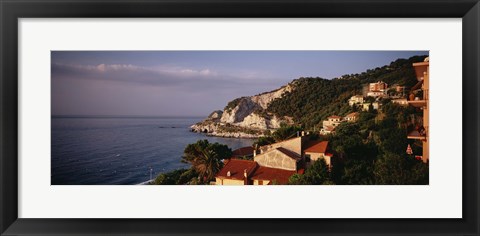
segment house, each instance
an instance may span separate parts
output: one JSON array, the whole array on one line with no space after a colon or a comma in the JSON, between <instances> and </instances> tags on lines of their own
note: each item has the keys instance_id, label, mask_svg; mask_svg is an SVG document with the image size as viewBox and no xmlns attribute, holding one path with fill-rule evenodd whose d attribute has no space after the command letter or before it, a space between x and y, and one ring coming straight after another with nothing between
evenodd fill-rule
<instances>
[{"instance_id":1,"label":"house","mask_svg":"<svg viewBox=\"0 0 480 236\"><path fill-rule=\"evenodd\" d=\"M304 156L306 167L310 166L313 162L322 159L324 159L328 166L330 167L331 165L331 159L333 155L329 153L327 153L328 145L328 141L311 141L307 143L306 148L304 151Z\"/></svg>"},{"instance_id":2,"label":"house","mask_svg":"<svg viewBox=\"0 0 480 236\"><path fill-rule=\"evenodd\" d=\"M385 97L386 95L386 91L369 91L367 94L367 96L374 97Z\"/></svg>"},{"instance_id":3,"label":"house","mask_svg":"<svg viewBox=\"0 0 480 236\"><path fill-rule=\"evenodd\" d=\"M327 120L324 120L322 124L323 124L323 128L320 130L320 134L329 134L333 132L337 126L341 124L343 121L341 116L338 116L335 115L327 117Z\"/></svg>"},{"instance_id":4,"label":"house","mask_svg":"<svg viewBox=\"0 0 480 236\"><path fill-rule=\"evenodd\" d=\"M408 106L408 102L406 98L398 98L400 99L395 99L391 100L392 103L401 105L402 106Z\"/></svg>"},{"instance_id":5,"label":"house","mask_svg":"<svg viewBox=\"0 0 480 236\"><path fill-rule=\"evenodd\" d=\"M348 100L349 106L353 106L358 104L362 104L364 101L364 99L362 95L357 95L353 96Z\"/></svg>"},{"instance_id":6,"label":"house","mask_svg":"<svg viewBox=\"0 0 480 236\"><path fill-rule=\"evenodd\" d=\"M378 102L375 102L371 103L363 103L362 106L362 110L365 111L369 111L370 109L370 105L372 105L373 110L378 110L380 106L380 103Z\"/></svg>"},{"instance_id":7,"label":"house","mask_svg":"<svg viewBox=\"0 0 480 236\"><path fill-rule=\"evenodd\" d=\"M325 135L329 134L333 134L335 131L335 127L331 126L325 126L320 130L320 134Z\"/></svg>"},{"instance_id":8,"label":"house","mask_svg":"<svg viewBox=\"0 0 480 236\"><path fill-rule=\"evenodd\" d=\"M382 97L387 96L387 92L388 86L387 84L381 81L377 81L379 82L369 84L369 91L367 92L367 96L376 97Z\"/></svg>"},{"instance_id":9,"label":"house","mask_svg":"<svg viewBox=\"0 0 480 236\"><path fill-rule=\"evenodd\" d=\"M227 160L223 168L219 172L216 176L216 185L245 185L252 184L250 178L254 172L257 166L257 164L253 161L247 160L231 159Z\"/></svg>"},{"instance_id":10,"label":"house","mask_svg":"<svg viewBox=\"0 0 480 236\"><path fill-rule=\"evenodd\" d=\"M343 117L334 115L332 116L327 117L327 120L323 121L323 127L329 126L336 127L341 124L342 120L342 118Z\"/></svg>"},{"instance_id":11,"label":"house","mask_svg":"<svg viewBox=\"0 0 480 236\"><path fill-rule=\"evenodd\" d=\"M375 83L370 83L369 86L369 91L386 91L388 89L388 85L385 83L381 81L379 81Z\"/></svg>"},{"instance_id":12,"label":"house","mask_svg":"<svg viewBox=\"0 0 480 236\"><path fill-rule=\"evenodd\" d=\"M331 165L331 159L332 155L327 153L328 147L328 142L313 141L309 141L308 136L304 136L302 131L302 136L295 137L284 141L260 147L260 154L254 154L254 160L244 160L234 159L226 160L224 166L215 177L215 185L260 185L283 184L287 184L290 177L294 174L303 174L307 160L309 165L315 161L321 159L325 159L327 164Z\"/></svg>"},{"instance_id":13,"label":"house","mask_svg":"<svg viewBox=\"0 0 480 236\"><path fill-rule=\"evenodd\" d=\"M352 112L354 113L347 114L344 118L345 121L350 122L354 122L358 120L360 115L360 113L358 112Z\"/></svg>"},{"instance_id":14,"label":"house","mask_svg":"<svg viewBox=\"0 0 480 236\"><path fill-rule=\"evenodd\" d=\"M251 178L253 183L253 185L263 185L280 184L284 185L289 183L288 182L289 178L294 174L298 172L297 171L293 171L274 168L271 168L262 166L258 166L256 170L253 174Z\"/></svg>"},{"instance_id":15,"label":"house","mask_svg":"<svg viewBox=\"0 0 480 236\"><path fill-rule=\"evenodd\" d=\"M416 99L411 99L410 101L407 101L409 105L417 108L422 110L423 114L423 119L421 123L415 125L419 129L412 130L407 136L408 139L418 140L422 141L422 153L421 160L426 164L429 160L429 57L426 57L423 62L413 63L412 65L414 68L418 83L411 89L411 95ZM423 92L421 97L415 98L414 92L420 88Z\"/></svg>"}]
</instances>

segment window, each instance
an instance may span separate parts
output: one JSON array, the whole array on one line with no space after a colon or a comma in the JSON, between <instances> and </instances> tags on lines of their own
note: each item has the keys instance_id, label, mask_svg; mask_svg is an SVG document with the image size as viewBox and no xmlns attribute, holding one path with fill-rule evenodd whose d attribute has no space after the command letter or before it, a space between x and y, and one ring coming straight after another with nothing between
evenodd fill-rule
<instances>
[{"instance_id":1,"label":"window","mask_svg":"<svg viewBox=\"0 0 480 236\"><path fill-rule=\"evenodd\" d=\"M259 180L258 183L259 185L263 185L263 180Z\"/></svg>"}]
</instances>

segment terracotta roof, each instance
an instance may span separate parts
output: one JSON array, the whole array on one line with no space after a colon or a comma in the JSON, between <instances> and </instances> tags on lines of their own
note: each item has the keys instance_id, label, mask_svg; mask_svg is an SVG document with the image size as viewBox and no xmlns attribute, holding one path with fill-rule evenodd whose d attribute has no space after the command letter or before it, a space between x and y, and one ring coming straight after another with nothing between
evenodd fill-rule
<instances>
[{"instance_id":1,"label":"terracotta roof","mask_svg":"<svg viewBox=\"0 0 480 236\"><path fill-rule=\"evenodd\" d=\"M233 151L232 154L234 156L249 156L253 155L254 148L249 146L245 147L239 148Z\"/></svg>"},{"instance_id":2,"label":"terracotta roof","mask_svg":"<svg viewBox=\"0 0 480 236\"><path fill-rule=\"evenodd\" d=\"M307 148L303 151L307 152L316 153L325 153L327 149L328 145L328 141L315 141L307 143Z\"/></svg>"},{"instance_id":3,"label":"terracotta roof","mask_svg":"<svg viewBox=\"0 0 480 236\"><path fill-rule=\"evenodd\" d=\"M251 179L258 180L267 180L272 181L274 180L280 184L287 184L288 182L289 177L296 173L296 171L292 171L274 168L259 166L255 171L252 176Z\"/></svg>"},{"instance_id":4,"label":"terracotta roof","mask_svg":"<svg viewBox=\"0 0 480 236\"><path fill-rule=\"evenodd\" d=\"M277 148L275 149L281 152L291 158L297 160L301 159L301 156L300 156L296 153L282 147Z\"/></svg>"},{"instance_id":5,"label":"terracotta roof","mask_svg":"<svg viewBox=\"0 0 480 236\"><path fill-rule=\"evenodd\" d=\"M352 112L354 113L347 114L346 117L350 117L357 116L360 114L357 112Z\"/></svg>"},{"instance_id":6,"label":"terracotta roof","mask_svg":"<svg viewBox=\"0 0 480 236\"><path fill-rule=\"evenodd\" d=\"M334 115L330 116L327 118L342 118L342 117Z\"/></svg>"},{"instance_id":7,"label":"terracotta roof","mask_svg":"<svg viewBox=\"0 0 480 236\"><path fill-rule=\"evenodd\" d=\"M244 178L244 170L247 170L247 176L250 176L257 166L256 162L248 160L244 160L232 159L225 164L225 165L216 176L217 177L223 179L230 179L243 180ZM226 176L228 172L230 172L230 176Z\"/></svg>"}]
</instances>

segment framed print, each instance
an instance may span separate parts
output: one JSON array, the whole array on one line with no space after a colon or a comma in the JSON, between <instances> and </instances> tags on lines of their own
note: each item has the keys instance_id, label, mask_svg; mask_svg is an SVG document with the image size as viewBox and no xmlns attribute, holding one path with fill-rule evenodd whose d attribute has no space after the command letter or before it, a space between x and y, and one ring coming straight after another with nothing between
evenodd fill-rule
<instances>
[{"instance_id":1,"label":"framed print","mask_svg":"<svg viewBox=\"0 0 480 236\"><path fill-rule=\"evenodd\" d=\"M320 1L143 1L38 1L1 1L1 4L1 162L1 235L185 234L307 234L318 235L365 234L406 235L417 234L478 235L478 111L479 1Z\"/></svg>"}]
</instances>

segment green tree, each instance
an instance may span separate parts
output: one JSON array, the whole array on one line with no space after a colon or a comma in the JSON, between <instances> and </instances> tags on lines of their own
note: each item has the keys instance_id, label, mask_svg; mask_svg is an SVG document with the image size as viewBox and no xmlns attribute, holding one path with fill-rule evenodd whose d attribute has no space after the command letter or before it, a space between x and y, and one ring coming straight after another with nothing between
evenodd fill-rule
<instances>
[{"instance_id":1,"label":"green tree","mask_svg":"<svg viewBox=\"0 0 480 236\"><path fill-rule=\"evenodd\" d=\"M330 177L328 167L324 159L319 159L321 160L314 161L312 165L306 169L305 173L303 175L297 174L292 175L289 179L289 184L296 185L316 185L329 184L329 185L333 183L330 179Z\"/></svg>"},{"instance_id":2,"label":"green tree","mask_svg":"<svg viewBox=\"0 0 480 236\"><path fill-rule=\"evenodd\" d=\"M279 142L296 136L298 134L296 133L302 131L301 127L295 126L291 126L283 125L282 123L281 127L276 130L272 135L273 139L277 142Z\"/></svg>"},{"instance_id":3,"label":"green tree","mask_svg":"<svg viewBox=\"0 0 480 236\"><path fill-rule=\"evenodd\" d=\"M253 144L253 147L257 146L261 146L268 145L274 143L275 143L275 139L273 137L269 136L261 136L263 137L259 137Z\"/></svg>"},{"instance_id":4,"label":"green tree","mask_svg":"<svg viewBox=\"0 0 480 236\"><path fill-rule=\"evenodd\" d=\"M222 144L216 143L209 143L208 140L200 140L195 143L187 145L184 151L183 162L192 164L192 168L197 172L201 182L205 183L213 179L214 177L223 166L222 160L226 159L231 157L232 153L231 149L227 146Z\"/></svg>"},{"instance_id":5,"label":"green tree","mask_svg":"<svg viewBox=\"0 0 480 236\"><path fill-rule=\"evenodd\" d=\"M391 185L428 184L429 179L428 176L428 165L407 155L400 155L392 153L386 153L381 156L375 164L374 171L376 184Z\"/></svg>"}]
</instances>

